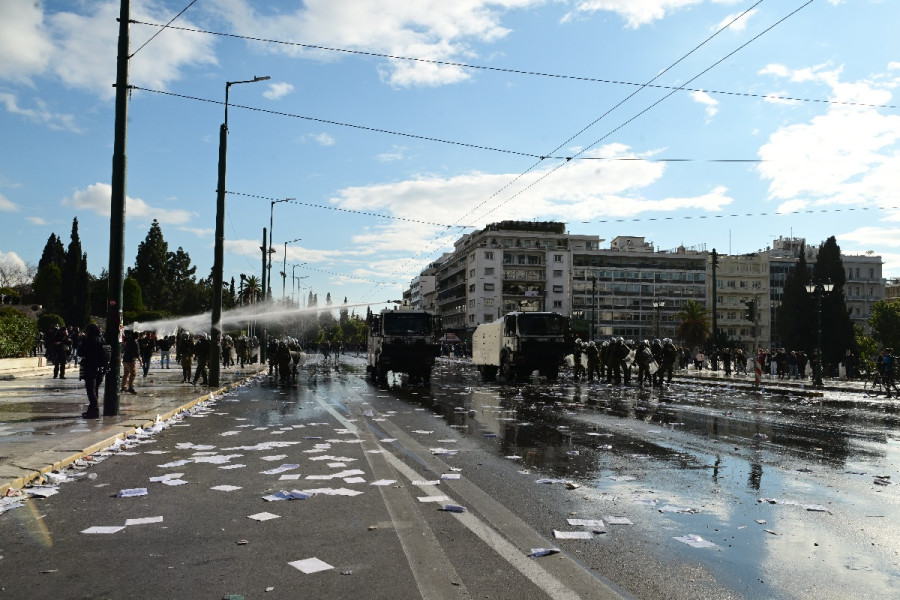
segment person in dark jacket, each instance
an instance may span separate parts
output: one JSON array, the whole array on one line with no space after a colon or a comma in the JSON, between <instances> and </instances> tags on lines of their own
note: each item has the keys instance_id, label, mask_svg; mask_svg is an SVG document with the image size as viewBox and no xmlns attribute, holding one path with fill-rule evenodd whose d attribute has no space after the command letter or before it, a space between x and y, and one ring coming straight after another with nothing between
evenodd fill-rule
<instances>
[{"instance_id":1,"label":"person in dark jacket","mask_svg":"<svg viewBox=\"0 0 900 600\"><path fill-rule=\"evenodd\" d=\"M65 379L65 369L71 347L71 342L66 329L55 325L48 335L48 359L53 362L54 366L53 378Z\"/></svg>"},{"instance_id":2,"label":"person in dark jacket","mask_svg":"<svg viewBox=\"0 0 900 600\"><path fill-rule=\"evenodd\" d=\"M194 347L194 353L196 360L196 368L192 383L196 385L198 380L202 379L202 385L208 386L208 374L207 367L210 356L210 349L211 345L208 334L204 333L199 334Z\"/></svg>"},{"instance_id":3,"label":"person in dark jacket","mask_svg":"<svg viewBox=\"0 0 900 600\"><path fill-rule=\"evenodd\" d=\"M134 332L125 331L122 352L123 374L121 391L136 394L134 387L134 383L137 372L137 363L141 361L139 346Z\"/></svg>"},{"instance_id":4,"label":"person in dark jacket","mask_svg":"<svg viewBox=\"0 0 900 600\"><path fill-rule=\"evenodd\" d=\"M110 352L101 335L100 328L94 324L90 324L85 328L84 337L79 348L79 355L81 359L80 368L80 378L84 381L88 399L88 406L87 411L82 413L82 417L86 419L95 419L99 417L99 388L108 369Z\"/></svg>"}]
</instances>

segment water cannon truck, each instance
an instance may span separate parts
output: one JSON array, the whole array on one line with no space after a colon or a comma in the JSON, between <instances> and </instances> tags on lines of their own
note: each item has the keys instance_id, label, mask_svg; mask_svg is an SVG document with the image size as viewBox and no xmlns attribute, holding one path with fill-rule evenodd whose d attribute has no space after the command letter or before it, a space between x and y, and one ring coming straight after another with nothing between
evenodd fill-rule
<instances>
[{"instance_id":1,"label":"water cannon truck","mask_svg":"<svg viewBox=\"0 0 900 600\"><path fill-rule=\"evenodd\" d=\"M407 306L400 306L395 308L383 309L379 315L370 315L367 320L369 328L367 373L380 383L386 382L388 372L405 373L412 379L428 383L436 359L440 354L440 346L439 339L442 334L441 320L439 316L425 310L413 309Z\"/></svg>"},{"instance_id":2,"label":"water cannon truck","mask_svg":"<svg viewBox=\"0 0 900 600\"><path fill-rule=\"evenodd\" d=\"M566 317L552 312L512 312L493 322L479 325L472 336L472 359L485 381L493 381L499 376L504 381L510 383L528 379L535 369L550 380L556 380L565 355L571 352L571 331L569 321Z\"/></svg>"}]
</instances>

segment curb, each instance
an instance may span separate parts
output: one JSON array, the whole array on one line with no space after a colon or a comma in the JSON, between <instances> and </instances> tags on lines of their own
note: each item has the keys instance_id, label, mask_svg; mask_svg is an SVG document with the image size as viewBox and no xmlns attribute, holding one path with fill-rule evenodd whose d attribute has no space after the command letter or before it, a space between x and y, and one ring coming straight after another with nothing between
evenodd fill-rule
<instances>
[{"instance_id":1,"label":"curb","mask_svg":"<svg viewBox=\"0 0 900 600\"><path fill-rule=\"evenodd\" d=\"M80 451L39 470L27 474L0 485L0 496L4 495L11 489L22 489L36 479L49 472L61 470L77 461L112 445L118 440L122 440L135 433L139 429L155 424L156 419L150 419L136 425L132 425L125 431L99 441ZM214 397L225 393L231 389L241 386L254 379L266 370L261 370L255 374L209 392L176 408L158 416L160 420L165 421L178 414Z\"/></svg>"}]
</instances>

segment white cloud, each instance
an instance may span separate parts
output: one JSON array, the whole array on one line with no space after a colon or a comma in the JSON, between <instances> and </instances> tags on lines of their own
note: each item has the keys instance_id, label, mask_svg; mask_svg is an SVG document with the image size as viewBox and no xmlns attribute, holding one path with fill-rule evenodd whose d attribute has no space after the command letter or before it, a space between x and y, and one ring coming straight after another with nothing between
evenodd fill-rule
<instances>
[{"instance_id":1,"label":"white cloud","mask_svg":"<svg viewBox=\"0 0 900 600\"><path fill-rule=\"evenodd\" d=\"M309 44L436 60L451 61L471 55L471 43L490 43L505 37L510 31L499 22L506 11L542 4L547 0L417 0L413 2L397 2L393 0L309 0L294 12L274 11L268 14L255 3L244 0L233 0L213 6L230 23L236 32L272 39L297 39ZM459 67L422 62L386 61L378 67L385 81L396 86L434 86L457 82L468 78L469 74ZM304 49L297 46L282 45L267 50L323 60L339 60L334 53Z\"/></svg>"},{"instance_id":2,"label":"white cloud","mask_svg":"<svg viewBox=\"0 0 900 600\"><path fill-rule=\"evenodd\" d=\"M95 183L82 190L78 190L69 198L64 198L61 204L78 209L86 209L102 216L110 216L111 186L105 183ZM127 218L155 218L162 224L173 224L178 225L188 222L195 213L179 209L166 209L153 207L140 198L127 197L125 214Z\"/></svg>"},{"instance_id":3,"label":"white cloud","mask_svg":"<svg viewBox=\"0 0 900 600\"><path fill-rule=\"evenodd\" d=\"M383 163L387 163L399 161L404 159L407 148L402 146L394 145L391 151L382 153L376 155L376 160Z\"/></svg>"},{"instance_id":4,"label":"white cloud","mask_svg":"<svg viewBox=\"0 0 900 600\"><path fill-rule=\"evenodd\" d=\"M294 91L294 85L287 83L282 82L278 83L273 83L269 85L267 90L262 95L266 98L272 100L278 100L288 95Z\"/></svg>"},{"instance_id":5,"label":"white cloud","mask_svg":"<svg viewBox=\"0 0 900 600\"><path fill-rule=\"evenodd\" d=\"M717 114L719 102L713 98L707 93L703 91L695 91L690 93L691 98L696 102L705 106L705 111L707 116L707 120L709 120Z\"/></svg>"},{"instance_id":6,"label":"white cloud","mask_svg":"<svg viewBox=\"0 0 900 600\"><path fill-rule=\"evenodd\" d=\"M21 209L19 206L11 201L7 198L0 192L0 212L17 212Z\"/></svg>"},{"instance_id":7,"label":"white cloud","mask_svg":"<svg viewBox=\"0 0 900 600\"><path fill-rule=\"evenodd\" d=\"M756 14L758 13L758 9L753 9L748 11L739 19L736 21L734 20L742 14L740 13L736 13L728 15L712 28L713 31L717 31L727 26L728 26L728 30L736 33L745 31L750 19Z\"/></svg>"},{"instance_id":8,"label":"white cloud","mask_svg":"<svg viewBox=\"0 0 900 600\"><path fill-rule=\"evenodd\" d=\"M19 0L5 0L0 3L0 79L22 82L28 82L32 76L42 73L47 67L51 59L53 47L43 22L43 13L41 3L33 1Z\"/></svg>"},{"instance_id":9,"label":"white cloud","mask_svg":"<svg viewBox=\"0 0 900 600\"><path fill-rule=\"evenodd\" d=\"M394 215L429 222L393 221L364 230L353 237L353 245L379 251L422 252L426 257L440 248L446 247L459 235L461 227L480 227L490 222L506 219L537 220L594 221L617 216L631 216L650 211L672 211L687 208L715 212L734 202L724 187L716 187L694 197L646 198L643 190L660 180L665 170L665 164L646 161L580 160L571 162L527 190L528 185L548 174L549 168L522 177L514 186L497 195L517 174L475 172L451 177L423 176L408 180L376 185L346 188L330 201L341 208ZM587 157L641 158L624 145L612 144L586 153Z\"/></svg>"},{"instance_id":10,"label":"white cloud","mask_svg":"<svg viewBox=\"0 0 900 600\"><path fill-rule=\"evenodd\" d=\"M6 109L9 113L22 116L34 122L45 124L52 129L63 130L69 130L78 133L82 131L75 123L74 115L62 113L55 113L47 109L46 105L41 99L35 99L35 108L25 108L20 106L17 97L10 93L0 92L0 102Z\"/></svg>"},{"instance_id":11,"label":"white cloud","mask_svg":"<svg viewBox=\"0 0 900 600\"><path fill-rule=\"evenodd\" d=\"M588 13L602 11L614 12L627 22L628 26L634 28L662 19L674 11L703 3L704 0L582 0L576 3L575 11L581 13Z\"/></svg>"},{"instance_id":12,"label":"white cloud","mask_svg":"<svg viewBox=\"0 0 900 600\"><path fill-rule=\"evenodd\" d=\"M331 146L336 143L335 139L330 134L322 132L324 133L310 134L307 136L321 146Z\"/></svg>"},{"instance_id":13,"label":"white cloud","mask_svg":"<svg viewBox=\"0 0 900 600\"><path fill-rule=\"evenodd\" d=\"M39 217L32 216L30 217L26 217L26 221L34 225L46 225L47 223L43 218Z\"/></svg>"},{"instance_id":14,"label":"white cloud","mask_svg":"<svg viewBox=\"0 0 900 600\"><path fill-rule=\"evenodd\" d=\"M855 242L870 248L877 247L886 247L895 248L900 247L900 227L889 228L869 226L870 227L862 227L855 230L837 235L836 238L841 241L848 241Z\"/></svg>"},{"instance_id":15,"label":"white cloud","mask_svg":"<svg viewBox=\"0 0 900 600\"><path fill-rule=\"evenodd\" d=\"M112 85L115 80L118 29L115 25L119 10L119 0L110 0L64 4L85 9L81 13L62 11L44 13L44 6L41 2L6 0L0 4L0 76L21 81L29 81L39 75L51 74L72 88L83 89L109 99L116 93ZM159 29L133 25L131 32L131 49L136 53L130 63L130 79L132 84L153 88L166 88L169 83L179 79L183 68L203 64L215 64L216 60L212 50L214 41L210 37L169 30L164 31L138 53L137 49ZM132 1L131 15L133 19L151 22L165 22L172 16L166 7L150 0ZM187 27L195 26L187 16L182 16L178 24Z\"/></svg>"},{"instance_id":16,"label":"white cloud","mask_svg":"<svg viewBox=\"0 0 900 600\"><path fill-rule=\"evenodd\" d=\"M900 205L900 116L861 106L830 104L825 113L812 117L809 121L788 124L777 129L759 151L759 156L765 161L756 168L761 177L769 181L769 198L783 202L801 200L820 206L858 204L887 207ZM891 99L890 89L898 80L843 82L840 78L840 69L827 69L823 66L793 70L770 64L764 71L782 78L827 86L832 91L832 99L844 102L889 103Z\"/></svg>"},{"instance_id":17,"label":"white cloud","mask_svg":"<svg viewBox=\"0 0 900 600\"><path fill-rule=\"evenodd\" d=\"M211 237L214 233L213 229L202 228L184 227L179 227L178 229L186 232L191 233L198 237Z\"/></svg>"}]
</instances>

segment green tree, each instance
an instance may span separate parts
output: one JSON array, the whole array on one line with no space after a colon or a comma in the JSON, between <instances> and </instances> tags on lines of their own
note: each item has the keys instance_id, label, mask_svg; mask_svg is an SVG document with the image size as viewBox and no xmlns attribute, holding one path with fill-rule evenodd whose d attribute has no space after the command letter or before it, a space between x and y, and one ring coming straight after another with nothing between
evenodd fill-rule
<instances>
[{"instance_id":1,"label":"green tree","mask_svg":"<svg viewBox=\"0 0 900 600\"><path fill-rule=\"evenodd\" d=\"M144 303L148 309L159 309L166 308L166 304L173 292L169 284L169 260L168 245L165 241L158 221L154 219L145 239L139 244L134 268L129 270L128 275L136 280L142 290Z\"/></svg>"},{"instance_id":2,"label":"green tree","mask_svg":"<svg viewBox=\"0 0 900 600\"><path fill-rule=\"evenodd\" d=\"M65 249L61 240L52 232L43 250L42 256L38 264L38 270L49 264L54 264L62 270L65 257Z\"/></svg>"},{"instance_id":3,"label":"green tree","mask_svg":"<svg viewBox=\"0 0 900 600\"><path fill-rule=\"evenodd\" d=\"M123 310L134 313L144 311L143 292L141 286L135 278L127 276L123 283Z\"/></svg>"},{"instance_id":4,"label":"green tree","mask_svg":"<svg viewBox=\"0 0 900 600\"><path fill-rule=\"evenodd\" d=\"M867 322L872 329L872 337L883 347L900 348L900 301L895 301L882 300L874 304L870 315Z\"/></svg>"},{"instance_id":5,"label":"green tree","mask_svg":"<svg viewBox=\"0 0 900 600\"><path fill-rule=\"evenodd\" d=\"M253 304L259 301L261 292L261 283L259 278L254 275L244 277L243 286L241 293L244 304Z\"/></svg>"},{"instance_id":6,"label":"green tree","mask_svg":"<svg viewBox=\"0 0 900 600\"><path fill-rule=\"evenodd\" d=\"M870 373L874 371L875 365L874 359L877 355L879 349L879 345L874 338L866 335L862 327L855 325L854 327L856 338L857 355L860 373Z\"/></svg>"},{"instance_id":7,"label":"green tree","mask_svg":"<svg viewBox=\"0 0 900 600\"><path fill-rule=\"evenodd\" d=\"M89 297L89 292L86 288L87 284L86 255L83 251L78 231L78 221L75 217L72 224L71 240L65 255L63 267L61 273L61 307L62 315L68 324L80 327L84 327L88 322L90 314Z\"/></svg>"},{"instance_id":8,"label":"green tree","mask_svg":"<svg viewBox=\"0 0 900 600\"><path fill-rule=\"evenodd\" d=\"M33 348L37 332L37 325L23 313L10 307L2 307L0 311L0 358L15 358L27 356Z\"/></svg>"},{"instance_id":9,"label":"green tree","mask_svg":"<svg viewBox=\"0 0 900 600\"><path fill-rule=\"evenodd\" d=\"M856 352L854 330L846 304L844 290L846 275L835 236L831 236L821 245L813 271L811 283L820 284L830 283L834 286L831 292L822 295L821 302L822 344L823 364L832 368L840 362L848 348Z\"/></svg>"},{"instance_id":10,"label":"green tree","mask_svg":"<svg viewBox=\"0 0 900 600\"><path fill-rule=\"evenodd\" d=\"M801 246L799 259L793 270L789 272L786 279L781 303L776 312L776 320L781 346L791 350L811 350L815 345L815 301L805 289L810 280L810 275L805 256L805 246Z\"/></svg>"},{"instance_id":11,"label":"green tree","mask_svg":"<svg viewBox=\"0 0 900 600\"><path fill-rule=\"evenodd\" d=\"M48 263L39 269L33 284L33 290L38 302L43 306L44 311L56 313L60 307L61 289L62 283L60 267L53 263Z\"/></svg>"},{"instance_id":12,"label":"green tree","mask_svg":"<svg viewBox=\"0 0 900 600\"><path fill-rule=\"evenodd\" d=\"M682 309L675 317L679 322L677 334L684 344L691 348L698 346L702 346L709 335L711 323L709 312L701 303L695 300L689 300Z\"/></svg>"}]
</instances>

